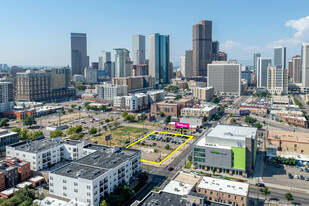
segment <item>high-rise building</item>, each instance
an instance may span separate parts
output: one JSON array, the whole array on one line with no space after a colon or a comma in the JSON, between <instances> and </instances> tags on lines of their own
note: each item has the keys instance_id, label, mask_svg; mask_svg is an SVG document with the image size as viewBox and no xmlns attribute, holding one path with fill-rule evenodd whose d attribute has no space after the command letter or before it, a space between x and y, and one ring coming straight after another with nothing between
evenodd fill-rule
<instances>
[{"instance_id":1,"label":"high-rise building","mask_svg":"<svg viewBox=\"0 0 309 206\"><path fill-rule=\"evenodd\" d=\"M84 76L85 82L90 83L97 83L98 81L98 71L97 69L89 68L91 67L86 67L84 70Z\"/></svg>"},{"instance_id":2,"label":"high-rise building","mask_svg":"<svg viewBox=\"0 0 309 206\"><path fill-rule=\"evenodd\" d=\"M274 66L283 66L283 68L287 68L286 65L286 47L275 47L274 50Z\"/></svg>"},{"instance_id":3,"label":"high-rise building","mask_svg":"<svg viewBox=\"0 0 309 206\"><path fill-rule=\"evenodd\" d=\"M297 55L292 58L293 75L293 82L296 83L301 83L302 77L302 73L301 66L302 68L301 61L301 56L299 55Z\"/></svg>"},{"instance_id":4,"label":"high-rise building","mask_svg":"<svg viewBox=\"0 0 309 206\"><path fill-rule=\"evenodd\" d=\"M13 83L11 82L0 82L0 112L9 111L13 109L14 105Z\"/></svg>"},{"instance_id":5,"label":"high-rise building","mask_svg":"<svg viewBox=\"0 0 309 206\"><path fill-rule=\"evenodd\" d=\"M155 78L155 83L156 85L161 84L165 84L169 83L171 71L170 70L171 68L169 60L170 60L170 41L169 35L160 35L159 33L149 34L149 74Z\"/></svg>"},{"instance_id":6,"label":"high-rise building","mask_svg":"<svg viewBox=\"0 0 309 206\"><path fill-rule=\"evenodd\" d=\"M241 91L241 68L240 64L237 64L233 62L229 63L229 62L218 62L216 63L208 64L208 77L207 86L209 87L213 86L214 88L214 92L230 94L235 94L240 95Z\"/></svg>"},{"instance_id":7,"label":"high-rise building","mask_svg":"<svg viewBox=\"0 0 309 206\"><path fill-rule=\"evenodd\" d=\"M217 61L227 61L227 54L224 52L218 52L217 57Z\"/></svg>"},{"instance_id":8,"label":"high-rise building","mask_svg":"<svg viewBox=\"0 0 309 206\"><path fill-rule=\"evenodd\" d=\"M129 53L130 53L127 49L121 48L118 48L114 49L116 53L115 56L115 77L127 77L132 76L133 64L134 63L130 60Z\"/></svg>"},{"instance_id":9,"label":"high-rise building","mask_svg":"<svg viewBox=\"0 0 309 206\"><path fill-rule=\"evenodd\" d=\"M111 52L102 51L99 53L99 57L98 64L99 62L98 69L100 70L104 70L105 75L106 74L109 74L110 76L111 72L111 65L112 67L111 58Z\"/></svg>"},{"instance_id":10,"label":"high-rise building","mask_svg":"<svg viewBox=\"0 0 309 206\"><path fill-rule=\"evenodd\" d=\"M71 33L71 61L72 75L77 74L83 74L84 68L89 66L89 58L87 55L87 40L86 33Z\"/></svg>"},{"instance_id":11,"label":"high-rise building","mask_svg":"<svg viewBox=\"0 0 309 206\"><path fill-rule=\"evenodd\" d=\"M185 53L185 55L180 56L180 71L181 77L191 77L192 75L192 70L193 62L192 64L193 56L193 50L186 50Z\"/></svg>"},{"instance_id":12,"label":"high-rise building","mask_svg":"<svg viewBox=\"0 0 309 206\"><path fill-rule=\"evenodd\" d=\"M288 65L288 76L289 82L293 82L293 61L291 60L289 60Z\"/></svg>"},{"instance_id":13,"label":"high-rise building","mask_svg":"<svg viewBox=\"0 0 309 206\"><path fill-rule=\"evenodd\" d=\"M282 66L283 65L271 66L269 65L267 68L267 89L270 93L275 94L287 94L288 90L288 80L287 69Z\"/></svg>"},{"instance_id":14,"label":"high-rise building","mask_svg":"<svg viewBox=\"0 0 309 206\"><path fill-rule=\"evenodd\" d=\"M217 41L212 41L212 53L213 55L212 60L216 60L214 61L218 60L219 46L219 42Z\"/></svg>"},{"instance_id":15,"label":"high-rise building","mask_svg":"<svg viewBox=\"0 0 309 206\"><path fill-rule=\"evenodd\" d=\"M186 72L185 64L186 56L185 55L181 55L180 58L180 73L181 77L185 77L185 70Z\"/></svg>"},{"instance_id":16,"label":"high-rise building","mask_svg":"<svg viewBox=\"0 0 309 206\"><path fill-rule=\"evenodd\" d=\"M16 74L16 83L15 88L16 92L15 99L18 101L39 101L54 100L60 98L67 98L71 96L74 96L76 92L74 88L67 88L66 78L68 74L66 71L60 71L64 74L59 73L57 70L50 69L46 70L39 70L41 71L28 70L25 72L21 72Z\"/></svg>"},{"instance_id":17,"label":"high-rise building","mask_svg":"<svg viewBox=\"0 0 309 206\"><path fill-rule=\"evenodd\" d=\"M253 65L254 73L257 74L257 58L261 57L261 54L259 53L254 53L253 56Z\"/></svg>"},{"instance_id":18,"label":"high-rise building","mask_svg":"<svg viewBox=\"0 0 309 206\"><path fill-rule=\"evenodd\" d=\"M309 91L309 43L303 43L302 46L302 52L301 56L302 62L302 88L303 92L308 93Z\"/></svg>"},{"instance_id":19,"label":"high-rise building","mask_svg":"<svg viewBox=\"0 0 309 206\"><path fill-rule=\"evenodd\" d=\"M201 21L197 24L193 26L193 76L207 76L207 65L211 63L212 61L212 21Z\"/></svg>"},{"instance_id":20,"label":"high-rise building","mask_svg":"<svg viewBox=\"0 0 309 206\"><path fill-rule=\"evenodd\" d=\"M145 63L145 57L146 53L145 48L145 36L143 35L139 35L139 34L137 35L133 35L132 38L132 57L133 65L141 65Z\"/></svg>"},{"instance_id":21,"label":"high-rise building","mask_svg":"<svg viewBox=\"0 0 309 206\"><path fill-rule=\"evenodd\" d=\"M271 59L267 59L259 57L257 59L257 87L267 87L267 68L270 64L271 66Z\"/></svg>"},{"instance_id":22,"label":"high-rise building","mask_svg":"<svg viewBox=\"0 0 309 206\"><path fill-rule=\"evenodd\" d=\"M112 100L117 96L124 96L128 95L128 86L126 85L99 85L97 89L98 94L98 98L103 99Z\"/></svg>"}]
</instances>

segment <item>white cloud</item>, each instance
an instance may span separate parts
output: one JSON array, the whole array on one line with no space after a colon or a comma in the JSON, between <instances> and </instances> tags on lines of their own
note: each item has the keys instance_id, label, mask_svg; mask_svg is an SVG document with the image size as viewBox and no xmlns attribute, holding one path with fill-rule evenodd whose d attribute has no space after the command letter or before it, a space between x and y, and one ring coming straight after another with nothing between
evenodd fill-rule
<instances>
[{"instance_id":1,"label":"white cloud","mask_svg":"<svg viewBox=\"0 0 309 206\"><path fill-rule=\"evenodd\" d=\"M240 43L234 41L228 40L227 41L221 44L220 46L220 50L223 51L229 51L236 47L240 45Z\"/></svg>"},{"instance_id":2,"label":"white cloud","mask_svg":"<svg viewBox=\"0 0 309 206\"><path fill-rule=\"evenodd\" d=\"M309 16L295 20L291 20L287 21L285 25L288 27L295 29L296 31L293 36L293 37L281 39L282 40L275 41L270 43L265 47L270 48L277 46L290 46L290 47L298 45L301 43L309 41Z\"/></svg>"}]
</instances>

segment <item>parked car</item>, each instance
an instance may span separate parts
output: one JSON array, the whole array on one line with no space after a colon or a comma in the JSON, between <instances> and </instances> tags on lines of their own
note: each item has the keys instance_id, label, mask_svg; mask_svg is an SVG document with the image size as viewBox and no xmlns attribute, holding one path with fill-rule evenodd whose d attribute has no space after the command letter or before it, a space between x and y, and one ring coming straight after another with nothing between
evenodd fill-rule
<instances>
[{"instance_id":1,"label":"parked car","mask_svg":"<svg viewBox=\"0 0 309 206\"><path fill-rule=\"evenodd\" d=\"M305 176L305 181L309 181L309 180L308 176Z\"/></svg>"},{"instance_id":2,"label":"parked car","mask_svg":"<svg viewBox=\"0 0 309 206\"><path fill-rule=\"evenodd\" d=\"M245 182L242 180L236 180L236 182Z\"/></svg>"},{"instance_id":3,"label":"parked car","mask_svg":"<svg viewBox=\"0 0 309 206\"><path fill-rule=\"evenodd\" d=\"M261 183L256 183L256 186L259 187L265 187L265 184Z\"/></svg>"},{"instance_id":4,"label":"parked car","mask_svg":"<svg viewBox=\"0 0 309 206\"><path fill-rule=\"evenodd\" d=\"M305 179L303 175L301 175L298 177L302 180L304 180Z\"/></svg>"},{"instance_id":5,"label":"parked car","mask_svg":"<svg viewBox=\"0 0 309 206\"><path fill-rule=\"evenodd\" d=\"M293 179L293 177L291 173L288 174L289 179Z\"/></svg>"},{"instance_id":6,"label":"parked car","mask_svg":"<svg viewBox=\"0 0 309 206\"><path fill-rule=\"evenodd\" d=\"M303 172L303 169L301 168L298 169L300 170L298 171Z\"/></svg>"},{"instance_id":7,"label":"parked car","mask_svg":"<svg viewBox=\"0 0 309 206\"><path fill-rule=\"evenodd\" d=\"M305 172L308 173L309 173L309 169L307 168L305 168Z\"/></svg>"},{"instance_id":8,"label":"parked car","mask_svg":"<svg viewBox=\"0 0 309 206\"><path fill-rule=\"evenodd\" d=\"M298 175L294 175L294 179L298 179L299 178Z\"/></svg>"},{"instance_id":9,"label":"parked car","mask_svg":"<svg viewBox=\"0 0 309 206\"><path fill-rule=\"evenodd\" d=\"M173 171L175 169L172 167L168 167L168 171Z\"/></svg>"},{"instance_id":10,"label":"parked car","mask_svg":"<svg viewBox=\"0 0 309 206\"><path fill-rule=\"evenodd\" d=\"M211 177L211 175L209 174L204 174L204 176Z\"/></svg>"}]
</instances>

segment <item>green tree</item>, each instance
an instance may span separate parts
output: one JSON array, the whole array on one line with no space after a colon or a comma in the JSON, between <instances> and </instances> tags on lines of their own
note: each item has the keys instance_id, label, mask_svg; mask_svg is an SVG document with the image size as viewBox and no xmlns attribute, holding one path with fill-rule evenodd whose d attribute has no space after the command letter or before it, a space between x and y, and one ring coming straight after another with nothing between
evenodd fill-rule
<instances>
[{"instance_id":1,"label":"green tree","mask_svg":"<svg viewBox=\"0 0 309 206\"><path fill-rule=\"evenodd\" d=\"M171 116L169 114L165 119L165 123L168 124L171 120Z\"/></svg>"},{"instance_id":2,"label":"green tree","mask_svg":"<svg viewBox=\"0 0 309 206\"><path fill-rule=\"evenodd\" d=\"M0 127L5 127L9 126L8 122L11 121L7 118L3 118L0 122Z\"/></svg>"},{"instance_id":3,"label":"green tree","mask_svg":"<svg viewBox=\"0 0 309 206\"><path fill-rule=\"evenodd\" d=\"M97 129L94 127L93 127L89 129L89 134L92 135L97 133Z\"/></svg>"},{"instance_id":4,"label":"green tree","mask_svg":"<svg viewBox=\"0 0 309 206\"><path fill-rule=\"evenodd\" d=\"M289 192L288 192L286 193L285 194L285 198L289 201L295 200L294 199L293 195Z\"/></svg>"},{"instance_id":5,"label":"green tree","mask_svg":"<svg viewBox=\"0 0 309 206\"><path fill-rule=\"evenodd\" d=\"M69 113L73 113L74 110L71 108L69 108L68 111Z\"/></svg>"},{"instance_id":6,"label":"green tree","mask_svg":"<svg viewBox=\"0 0 309 206\"><path fill-rule=\"evenodd\" d=\"M101 105L100 108L100 110L105 112L106 110L107 112L107 108L106 105Z\"/></svg>"},{"instance_id":7,"label":"green tree","mask_svg":"<svg viewBox=\"0 0 309 206\"><path fill-rule=\"evenodd\" d=\"M66 112L64 110L61 112L63 116L64 114L65 116Z\"/></svg>"},{"instance_id":8,"label":"green tree","mask_svg":"<svg viewBox=\"0 0 309 206\"><path fill-rule=\"evenodd\" d=\"M75 133L81 133L83 131L83 127L80 125L79 125L75 127Z\"/></svg>"},{"instance_id":9,"label":"green tree","mask_svg":"<svg viewBox=\"0 0 309 206\"><path fill-rule=\"evenodd\" d=\"M76 86L77 89L81 91L85 91L86 90L86 86L81 84L80 84Z\"/></svg>"},{"instance_id":10,"label":"green tree","mask_svg":"<svg viewBox=\"0 0 309 206\"><path fill-rule=\"evenodd\" d=\"M254 127L258 128L259 129L263 128L262 127L262 126L259 122L255 124Z\"/></svg>"},{"instance_id":11,"label":"green tree","mask_svg":"<svg viewBox=\"0 0 309 206\"><path fill-rule=\"evenodd\" d=\"M115 128L117 128L120 124L117 120L112 123Z\"/></svg>"},{"instance_id":12,"label":"green tree","mask_svg":"<svg viewBox=\"0 0 309 206\"><path fill-rule=\"evenodd\" d=\"M212 171L213 175L215 175L216 169L216 167L213 167Z\"/></svg>"},{"instance_id":13,"label":"green tree","mask_svg":"<svg viewBox=\"0 0 309 206\"><path fill-rule=\"evenodd\" d=\"M125 122L126 121L130 121L131 122L135 120L135 119L134 115L130 114L128 114L128 115L124 117Z\"/></svg>"},{"instance_id":14,"label":"green tree","mask_svg":"<svg viewBox=\"0 0 309 206\"><path fill-rule=\"evenodd\" d=\"M63 136L63 132L60 130L54 130L56 131L52 131L51 130L50 135L52 138L61 137Z\"/></svg>"},{"instance_id":15,"label":"green tree","mask_svg":"<svg viewBox=\"0 0 309 206\"><path fill-rule=\"evenodd\" d=\"M262 193L265 197L265 201L267 197L270 193L269 189L266 187L265 187L262 192Z\"/></svg>"},{"instance_id":16,"label":"green tree","mask_svg":"<svg viewBox=\"0 0 309 206\"><path fill-rule=\"evenodd\" d=\"M90 105L91 102L88 101L84 103L84 105L85 107Z\"/></svg>"},{"instance_id":17,"label":"green tree","mask_svg":"<svg viewBox=\"0 0 309 206\"><path fill-rule=\"evenodd\" d=\"M183 95L177 94L175 98L175 99L179 99L183 97L181 96Z\"/></svg>"},{"instance_id":18,"label":"green tree","mask_svg":"<svg viewBox=\"0 0 309 206\"><path fill-rule=\"evenodd\" d=\"M121 115L124 119L128 114L128 113L129 112L125 111L124 112L123 111Z\"/></svg>"},{"instance_id":19,"label":"green tree","mask_svg":"<svg viewBox=\"0 0 309 206\"><path fill-rule=\"evenodd\" d=\"M111 121L109 119L105 119L106 124L107 123Z\"/></svg>"},{"instance_id":20,"label":"green tree","mask_svg":"<svg viewBox=\"0 0 309 206\"><path fill-rule=\"evenodd\" d=\"M147 117L145 113L143 113L140 115L140 119L144 121Z\"/></svg>"},{"instance_id":21,"label":"green tree","mask_svg":"<svg viewBox=\"0 0 309 206\"><path fill-rule=\"evenodd\" d=\"M28 116L24 119L23 120L24 125L29 126L30 126L37 123L35 119L36 118L32 116Z\"/></svg>"},{"instance_id":22,"label":"green tree","mask_svg":"<svg viewBox=\"0 0 309 206\"><path fill-rule=\"evenodd\" d=\"M16 133L20 134L21 128L17 127L16 127L12 129L12 132L18 132Z\"/></svg>"},{"instance_id":23,"label":"green tree","mask_svg":"<svg viewBox=\"0 0 309 206\"><path fill-rule=\"evenodd\" d=\"M78 140L82 138L83 138L84 135L81 133L80 134L76 134L72 136L71 136L68 138L74 140Z\"/></svg>"},{"instance_id":24,"label":"green tree","mask_svg":"<svg viewBox=\"0 0 309 206\"><path fill-rule=\"evenodd\" d=\"M246 123L251 124L255 123L257 120L254 118L247 116L244 120Z\"/></svg>"},{"instance_id":25,"label":"green tree","mask_svg":"<svg viewBox=\"0 0 309 206\"><path fill-rule=\"evenodd\" d=\"M169 150L170 148L169 144L168 143L165 147L166 150Z\"/></svg>"},{"instance_id":26,"label":"green tree","mask_svg":"<svg viewBox=\"0 0 309 206\"><path fill-rule=\"evenodd\" d=\"M309 107L309 101L308 101L306 103Z\"/></svg>"},{"instance_id":27,"label":"green tree","mask_svg":"<svg viewBox=\"0 0 309 206\"><path fill-rule=\"evenodd\" d=\"M73 110L76 106L76 104L72 104L71 107Z\"/></svg>"},{"instance_id":28,"label":"green tree","mask_svg":"<svg viewBox=\"0 0 309 206\"><path fill-rule=\"evenodd\" d=\"M209 118L205 115L202 117L204 118L204 122L206 122L208 119Z\"/></svg>"},{"instance_id":29,"label":"green tree","mask_svg":"<svg viewBox=\"0 0 309 206\"><path fill-rule=\"evenodd\" d=\"M44 134L43 133L42 131L34 131L33 133L29 133L28 138L29 139L33 139Z\"/></svg>"},{"instance_id":30,"label":"green tree","mask_svg":"<svg viewBox=\"0 0 309 206\"><path fill-rule=\"evenodd\" d=\"M19 136L20 138L25 140L28 139L28 129L25 128L23 129L19 132Z\"/></svg>"},{"instance_id":31,"label":"green tree","mask_svg":"<svg viewBox=\"0 0 309 206\"><path fill-rule=\"evenodd\" d=\"M213 97L211 101L212 102L218 104L220 102L220 98L216 97Z\"/></svg>"},{"instance_id":32,"label":"green tree","mask_svg":"<svg viewBox=\"0 0 309 206\"><path fill-rule=\"evenodd\" d=\"M107 200L103 200L100 205L101 206L109 206L109 204L105 201Z\"/></svg>"},{"instance_id":33,"label":"green tree","mask_svg":"<svg viewBox=\"0 0 309 206\"><path fill-rule=\"evenodd\" d=\"M162 117L166 116L165 115L161 110L158 114Z\"/></svg>"}]
</instances>

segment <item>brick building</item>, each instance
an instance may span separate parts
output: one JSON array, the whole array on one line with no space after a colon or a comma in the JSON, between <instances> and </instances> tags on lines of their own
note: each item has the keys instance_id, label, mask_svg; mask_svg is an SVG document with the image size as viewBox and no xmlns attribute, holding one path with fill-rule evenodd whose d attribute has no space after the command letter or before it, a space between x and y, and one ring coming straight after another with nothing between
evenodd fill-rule
<instances>
[{"instance_id":1,"label":"brick building","mask_svg":"<svg viewBox=\"0 0 309 206\"><path fill-rule=\"evenodd\" d=\"M281 121L297 126L304 128L307 128L308 124L307 119L304 117L299 117L283 116L279 116L279 121Z\"/></svg>"},{"instance_id":2,"label":"brick building","mask_svg":"<svg viewBox=\"0 0 309 206\"><path fill-rule=\"evenodd\" d=\"M30 162L24 161L22 161L17 158L13 157L7 157L2 161L4 162L8 165L13 167L17 167L18 171L18 176L19 182L22 182L27 180L31 177Z\"/></svg>"}]
</instances>

